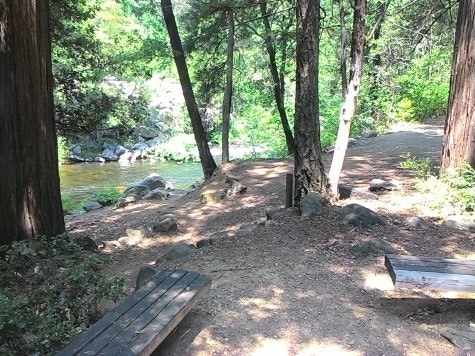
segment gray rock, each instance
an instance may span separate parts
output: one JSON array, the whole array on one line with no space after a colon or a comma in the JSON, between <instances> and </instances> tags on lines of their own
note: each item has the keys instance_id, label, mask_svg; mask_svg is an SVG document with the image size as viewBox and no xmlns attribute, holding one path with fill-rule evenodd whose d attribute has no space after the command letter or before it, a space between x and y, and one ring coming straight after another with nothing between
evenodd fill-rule
<instances>
[{"instance_id":1,"label":"gray rock","mask_svg":"<svg viewBox=\"0 0 475 356\"><path fill-rule=\"evenodd\" d=\"M114 150L114 154L117 156L121 156L127 152L127 149L123 146L121 145L117 145Z\"/></svg>"},{"instance_id":2,"label":"gray rock","mask_svg":"<svg viewBox=\"0 0 475 356\"><path fill-rule=\"evenodd\" d=\"M198 241L196 245L197 248L199 249L209 247L211 244L209 239L203 239L199 241Z\"/></svg>"},{"instance_id":3,"label":"gray rock","mask_svg":"<svg viewBox=\"0 0 475 356\"><path fill-rule=\"evenodd\" d=\"M177 231L177 221L173 218L165 218L152 227L153 232L167 232L165 233L173 232Z\"/></svg>"},{"instance_id":4,"label":"gray rock","mask_svg":"<svg viewBox=\"0 0 475 356\"><path fill-rule=\"evenodd\" d=\"M227 232L225 231L220 231L222 232L217 232L211 235L209 239L210 244L212 245L218 243L223 240L229 236Z\"/></svg>"},{"instance_id":5,"label":"gray rock","mask_svg":"<svg viewBox=\"0 0 475 356\"><path fill-rule=\"evenodd\" d=\"M136 283L135 290L136 291L142 287L144 285L153 277L157 274L157 271L153 268L149 266L144 266L140 268L139 273L136 279Z\"/></svg>"},{"instance_id":6,"label":"gray rock","mask_svg":"<svg viewBox=\"0 0 475 356\"><path fill-rule=\"evenodd\" d=\"M139 200L144 196L150 191L149 187L145 185L137 185L128 188L123 192L121 197L124 198L132 196L136 198Z\"/></svg>"},{"instance_id":7,"label":"gray rock","mask_svg":"<svg viewBox=\"0 0 475 356\"><path fill-rule=\"evenodd\" d=\"M320 213L323 209L322 205L322 201L323 199L321 195L315 192L309 192L308 194L301 198L300 203L300 208L299 206L301 216L308 217L306 216L316 215Z\"/></svg>"},{"instance_id":8,"label":"gray rock","mask_svg":"<svg viewBox=\"0 0 475 356\"><path fill-rule=\"evenodd\" d=\"M427 228L427 224L425 220L423 218L417 217L410 217L406 219L406 225L410 227L417 228Z\"/></svg>"},{"instance_id":9,"label":"gray rock","mask_svg":"<svg viewBox=\"0 0 475 356\"><path fill-rule=\"evenodd\" d=\"M338 187L339 200L340 199L347 199L351 197L352 189L352 187L348 185L343 184L339 184Z\"/></svg>"},{"instance_id":10,"label":"gray rock","mask_svg":"<svg viewBox=\"0 0 475 356\"><path fill-rule=\"evenodd\" d=\"M166 192L159 188L155 189L146 194L143 198L145 200L165 200L169 198L169 193Z\"/></svg>"},{"instance_id":11,"label":"gray rock","mask_svg":"<svg viewBox=\"0 0 475 356\"><path fill-rule=\"evenodd\" d=\"M232 180L225 190L225 196L230 196L238 194L241 194L247 190L247 187L235 180Z\"/></svg>"},{"instance_id":12,"label":"gray rock","mask_svg":"<svg viewBox=\"0 0 475 356\"><path fill-rule=\"evenodd\" d=\"M377 137L378 135L377 131L371 130L367 130L369 131L365 131L361 134L361 138L365 139Z\"/></svg>"},{"instance_id":13,"label":"gray rock","mask_svg":"<svg viewBox=\"0 0 475 356\"><path fill-rule=\"evenodd\" d=\"M149 188L149 190L153 190L159 188L166 188L166 182L164 178L159 175L155 173L152 173L146 178L141 182L138 184L141 186L145 186Z\"/></svg>"},{"instance_id":14,"label":"gray rock","mask_svg":"<svg viewBox=\"0 0 475 356\"><path fill-rule=\"evenodd\" d=\"M112 150L108 148L104 149L101 155L101 157L107 161L118 161L119 158L116 154L115 156L114 150Z\"/></svg>"},{"instance_id":15,"label":"gray rock","mask_svg":"<svg viewBox=\"0 0 475 356\"><path fill-rule=\"evenodd\" d=\"M147 231L145 227L142 227L138 229L133 229L127 228L126 231L127 236L134 237L141 239L145 238L147 234Z\"/></svg>"},{"instance_id":16,"label":"gray rock","mask_svg":"<svg viewBox=\"0 0 475 356\"><path fill-rule=\"evenodd\" d=\"M267 207L266 210L266 216L268 220L272 220L279 212L283 211L283 208L279 207Z\"/></svg>"},{"instance_id":17,"label":"gray rock","mask_svg":"<svg viewBox=\"0 0 475 356\"><path fill-rule=\"evenodd\" d=\"M154 129L146 127L146 126L141 125L136 128L134 133L138 136L148 140L151 139L156 138L154 137L158 136L158 131Z\"/></svg>"},{"instance_id":18,"label":"gray rock","mask_svg":"<svg viewBox=\"0 0 475 356\"><path fill-rule=\"evenodd\" d=\"M388 191L399 190L402 188L394 184L381 179L373 179L370 181L370 185L369 190L372 191L379 191L386 190Z\"/></svg>"},{"instance_id":19,"label":"gray rock","mask_svg":"<svg viewBox=\"0 0 475 356\"><path fill-rule=\"evenodd\" d=\"M460 220L449 219L449 220L444 221L443 225L446 227L453 229L457 229L466 230L470 231L475 232L475 222L470 221Z\"/></svg>"},{"instance_id":20,"label":"gray rock","mask_svg":"<svg viewBox=\"0 0 475 356\"><path fill-rule=\"evenodd\" d=\"M395 253L395 251L391 244L387 241L382 239L373 239L375 240L361 242L356 244L352 246L352 251L358 254L362 255L366 255L374 253L389 254Z\"/></svg>"},{"instance_id":21,"label":"gray rock","mask_svg":"<svg viewBox=\"0 0 475 356\"><path fill-rule=\"evenodd\" d=\"M142 238L138 236L132 236L128 235L126 236L120 237L118 240L119 243L124 246L133 246L137 245L141 242Z\"/></svg>"},{"instance_id":22,"label":"gray rock","mask_svg":"<svg viewBox=\"0 0 475 356\"><path fill-rule=\"evenodd\" d=\"M82 149L80 145L76 145L72 148L72 152L74 156L81 156L82 154Z\"/></svg>"},{"instance_id":23,"label":"gray rock","mask_svg":"<svg viewBox=\"0 0 475 356\"><path fill-rule=\"evenodd\" d=\"M368 227L375 224L385 225L386 223L385 219L377 214L371 210L365 207L358 204L350 204L350 205L343 207L339 213L338 218L352 225L360 227Z\"/></svg>"},{"instance_id":24,"label":"gray rock","mask_svg":"<svg viewBox=\"0 0 475 356\"><path fill-rule=\"evenodd\" d=\"M94 201L95 202L89 202L83 206L83 209L87 212L98 210L104 207L99 203Z\"/></svg>"},{"instance_id":25,"label":"gray rock","mask_svg":"<svg viewBox=\"0 0 475 356\"><path fill-rule=\"evenodd\" d=\"M195 251L194 249L187 245L182 244L174 246L168 253L167 253L162 256L161 259L168 261L173 261L190 257L194 255Z\"/></svg>"},{"instance_id":26,"label":"gray rock","mask_svg":"<svg viewBox=\"0 0 475 356\"><path fill-rule=\"evenodd\" d=\"M88 236L82 236L84 237L80 237L78 242L81 246L83 250L94 252L95 251L99 248L96 242Z\"/></svg>"},{"instance_id":27,"label":"gray rock","mask_svg":"<svg viewBox=\"0 0 475 356\"><path fill-rule=\"evenodd\" d=\"M246 236L252 233L258 227L256 224L250 223L252 224L245 224L241 226L235 234L236 237L241 237Z\"/></svg>"},{"instance_id":28,"label":"gray rock","mask_svg":"<svg viewBox=\"0 0 475 356\"><path fill-rule=\"evenodd\" d=\"M137 197L133 196L129 196L124 198L119 198L115 206L115 209L123 208L131 204L133 204L137 202L138 201Z\"/></svg>"}]
</instances>

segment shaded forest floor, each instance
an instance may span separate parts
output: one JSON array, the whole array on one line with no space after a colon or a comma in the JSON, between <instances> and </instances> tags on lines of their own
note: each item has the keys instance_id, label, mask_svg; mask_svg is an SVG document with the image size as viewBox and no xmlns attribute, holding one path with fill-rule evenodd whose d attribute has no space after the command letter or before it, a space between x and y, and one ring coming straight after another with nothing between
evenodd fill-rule
<instances>
[{"instance_id":1,"label":"shaded forest floor","mask_svg":"<svg viewBox=\"0 0 475 356\"><path fill-rule=\"evenodd\" d=\"M427 213L418 206L426 197L412 189L413 180L408 172L397 168L401 154L410 153L418 157L430 157L437 162L440 158L442 139L442 121L422 125L396 126L391 132L371 139L359 140L348 151L342 183L366 190L371 179L380 178L400 185L402 190L378 193L378 199L351 198L336 205L327 205L321 215L302 218L294 208L282 210L266 224L244 235L236 234L240 226L265 218L268 207L283 207L285 199L285 175L293 171L293 162L284 160L261 160L232 163L224 167L202 188L189 194L158 203L142 203L118 210L106 209L66 219L68 230L74 234L87 234L96 241L115 240L124 235L127 228L134 229L155 223L159 215L165 212L173 214L178 222L178 233L171 235L155 234L135 246L101 250L110 258L104 270L108 275L125 277L128 291L132 292L140 266L150 265L159 270L166 267L195 270L212 276L212 289L156 351L156 355L371 355L455 355L460 351L440 334L445 327L455 327L468 330L475 317L475 301L472 294L432 293L410 290L394 290L383 263L384 256L380 253L358 253L354 248L355 244L377 238L388 240L398 253L434 257L475 258L474 235L468 231L447 229L438 217ZM390 224L368 228L356 228L336 219L340 206L355 202L364 205L387 217ZM218 243L197 250L193 257L172 262L157 259L178 243L193 244L218 232L226 231L228 236ZM199 199L202 193L219 191L225 188L225 174L231 175L247 186L246 192L211 204L202 204ZM406 223L406 219L415 216L424 217L428 226L415 228ZM325 154L324 160L328 170L332 154Z\"/></svg>"}]
</instances>

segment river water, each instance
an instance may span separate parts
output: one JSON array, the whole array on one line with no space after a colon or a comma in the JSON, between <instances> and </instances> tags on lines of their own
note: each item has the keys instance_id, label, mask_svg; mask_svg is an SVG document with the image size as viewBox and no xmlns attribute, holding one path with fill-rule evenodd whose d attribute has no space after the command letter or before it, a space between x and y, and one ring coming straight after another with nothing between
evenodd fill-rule
<instances>
[{"instance_id":1,"label":"river water","mask_svg":"<svg viewBox=\"0 0 475 356\"><path fill-rule=\"evenodd\" d=\"M63 195L69 195L76 199L80 200L85 198L100 188L107 187L128 187L141 181L152 173L157 173L165 179L171 182L176 189L188 189L194 182L203 180L203 171L200 163L196 163L178 164L174 162L153 162L146 160L138 160L134 162L122 164L118 162L98 163L64 164L59 167L60 175L61 191Z\"/></svg>"}]
</instances>

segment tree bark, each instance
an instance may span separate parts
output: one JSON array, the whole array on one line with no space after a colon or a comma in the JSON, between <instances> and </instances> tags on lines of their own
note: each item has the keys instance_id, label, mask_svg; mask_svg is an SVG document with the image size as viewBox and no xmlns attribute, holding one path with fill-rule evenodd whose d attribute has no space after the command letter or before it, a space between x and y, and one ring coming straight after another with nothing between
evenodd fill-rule
<instances>
[{"instance_id":1,"label":"tree bark","mask_svg":"<svg viewBox=\"0 0 475 356\"><path fill-rule=\"evenodd\" d=\"M331 167L329 173L329 180L331 193L334 198L338 198L338 184L344 161L348 144L352 120L356 110L362 74L365 38L364 37L364 31L366 8L366 0L355 0L354 16L353 23L351 52L350 53L351 58L350 81L346 93L344 102L340 113L339 122L339 127Z\"/></svg>"},{"instance_id":2,"label":"tree bark","mask_svg":"<svg viewBox=\"0 0 475 356\"><path fill-rule=\"evenodd\" d=\"M194 94L181 42L172 7L171 0L161 0L161 7L167 29L169 36L174 59L177 69L185 101L190 118L194 135L197 145L205 179L210 178L217 167L214 159L211 154L203 125Z\"/></svg>"},{"instance_id":3,"label":"tree bark","mask_svg":"<svg viewBox=\"0 0 475 356\"><path fill-rule=\"evenodd\" d=\"M441 169L441 173L461 167L464 163L468 163L473 168L475 168L475 39L475 0L461 0L459 6L453 59L451 76L450 93L444 132L443 149Z\"/></svg>"},{"instance_id":4,"label":"tree bark","mask_svg":"<svg viewBox=\"0 0 475 356\"><path fill-rule=\"evenodd\" d=\"M340 27L340 72L341 82L342 96L344 99L347 91L348 80L347 77L347 34L345 22L345 15L344 0L339 0L339 5Z\"/></svg>"},{"instance_id":5,"label":"tree bark","mask_svg":"<svg viewBox=\"0 0 475 356\"><path fill-rule=\"evenodd\" d=\"M297 0L296 6L297 28L296 65L296 94L294 130L295 134L294 172L295 178L294 205L299 206L301 198L311 191L326 194L327 181L323 164L321 158L321 151L319 121L318 90L318 75L319 23L319 1L309 0Z\"/></svg>"},{"instance_id":6,"label":"tree bark","mask_svg":"<svg viewBox=\"0 0 475 356\"><path fill-rule=\"evenodd\" d=\"M289 154L293 154L294 152L295 141L292 133L285 108L284 95L285 91L284 82L282 79L284 73L279 73L276 60L276 52L272 34L272 30L269 22L267 10L267 4L264 2L260 4L261 13L264 26L266 33L265 40L266 48L269 58L269 65L274 85L273 91L277 107L281 121L286 141L287 149Z\"/></svg>"},{"instance_id":7,"label":"tree bark","mask_svg":"<svg viewBox=\"0 0 475 356\"><path fill-rule=\"evenodd\" d=\"M230 120L233 90L233 79L234 47L234 13L232 8L229 8L227 15L227 25L228 29L227 44L226 75L226 83L223 101L222 117L222 164L229 162L229 142Z\"/></svg>"},{"instance_id":8,"label":"tree bark","mask_svg":"<svg viewBox=\"0 0 475 356\"><path fill-rule=\"evenodd\" d=\"M57 150L57 141L54 120L52 82L51 51L49 32L49 9L47 0L0 0L0 158L3 168L0 178L0 245L40 235L51 237L61 234L65 231L61 200Z\"/></svg>"}]
</instances>

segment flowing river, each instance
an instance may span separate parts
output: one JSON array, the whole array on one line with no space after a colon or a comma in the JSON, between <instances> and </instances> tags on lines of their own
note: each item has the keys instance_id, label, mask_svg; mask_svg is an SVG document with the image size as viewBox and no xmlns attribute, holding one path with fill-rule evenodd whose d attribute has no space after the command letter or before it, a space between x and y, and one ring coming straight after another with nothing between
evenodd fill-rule
<instances>
[{"instance_id":1,"label":"flowing river","mask_svg":"<svg viewBox=\"0 0 475 356\"><path fill-rule=\"evenodd\" d=\"M60 175L61 191L63 195L69 195L76 199L80 200L85 198L100 188L107 187L128 187L138 183L152 173L156 173L160 175L165 179L173 184L174 188L181 189L188 189L194 182L203 180L203 171L200 163L180 164L172 162L158 162L152 163L148 160L138 160L132 163L122 164L117 162L99 163L64 164L59 167Z\"/></svg>"}]
</instances>

